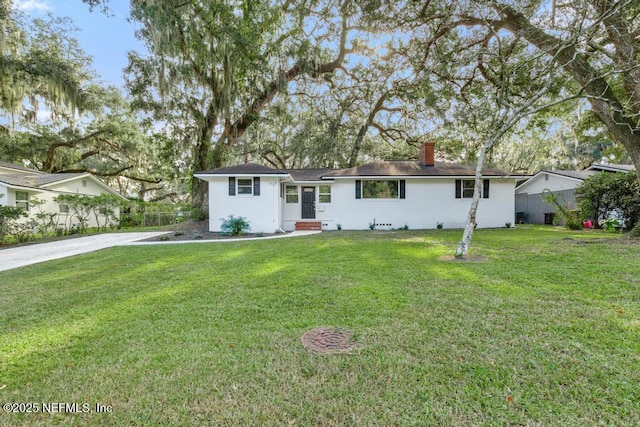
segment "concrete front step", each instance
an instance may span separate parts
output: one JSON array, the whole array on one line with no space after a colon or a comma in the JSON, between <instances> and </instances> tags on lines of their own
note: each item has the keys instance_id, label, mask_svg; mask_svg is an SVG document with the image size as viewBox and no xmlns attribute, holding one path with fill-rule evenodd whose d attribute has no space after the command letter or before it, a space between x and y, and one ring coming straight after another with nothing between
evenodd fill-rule
<instances>
[{"instance_id":1,"label":"concrete front step","mask_svg":"<svg viewBox=\"0 0 640 427\"><path fill-rule=\"evenodd\" d=\"M321 222L311 221L297 221L295 225L295 230L322 230L322 224Z\"/></svg>"}]
</instances>

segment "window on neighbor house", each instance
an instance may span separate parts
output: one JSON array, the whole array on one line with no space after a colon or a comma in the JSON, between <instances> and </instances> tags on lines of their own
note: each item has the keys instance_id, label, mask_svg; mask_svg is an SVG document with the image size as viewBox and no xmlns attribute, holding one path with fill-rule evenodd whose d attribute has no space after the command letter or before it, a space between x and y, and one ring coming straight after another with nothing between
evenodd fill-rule
<instances>
[{"instance_id":1,"label":"window on neighbor house","mask_svg":"<svg viewBox=\"0 0 640 427\"><path fill-rule=\"evenodd\" d=\"M320 185L319 188L319 203L331 203L331 186L329 185Z\"/></svg>"},{"instance_id":2,"label":"window on neighbor house","mask_svg":"<svg viewBox=\"0 0 640 427\"><path fill-rule=\"evenodd\" d=\"M238 178L237 181L237 194L239 195L243 194L247 195L251 195L252 193L253 182L251 178Z\"/></svg>"},{"instance_id":3,"label":"window on neighbor house","mask_svg":"<svg viewBox=\"0 0 640 427\"><path fill-rule=\"evenodd\" d=\"M298 203L298 187L296 186L286 186L286 203Z\"/></svg>"},{"instance_id":4,"label":"window on neighbor house","mask_svg":"<svg viewBox=\"0 0 640 427\"><path fill-rule=\"evenodd\" d=\"M59 207L59 213L65 213L65 214L69 213L69 205L67 204L60 204Z\"/></svg>"},{"instance_id":5,"label":"window on neighbor house","mask_svg":"<svg viewBox=\"0 0 640 427\"><path fill-rule=\"evenodd\" d=\"M16 199L16 207L20 207L24 209L25 211L29 211L29 193L24 191L16 191L15 195Z\"/></svg>"},{"instance_id":6,"label":"window on neighbor house","mask_svg":"<svg viewBox=\"0 0 640 427\"><path fill-rule=\"evenodd\" d=\"M362 197L365 199L397 199L399 194L399 180L362 180Z\"/></svg>"}]
</instances>

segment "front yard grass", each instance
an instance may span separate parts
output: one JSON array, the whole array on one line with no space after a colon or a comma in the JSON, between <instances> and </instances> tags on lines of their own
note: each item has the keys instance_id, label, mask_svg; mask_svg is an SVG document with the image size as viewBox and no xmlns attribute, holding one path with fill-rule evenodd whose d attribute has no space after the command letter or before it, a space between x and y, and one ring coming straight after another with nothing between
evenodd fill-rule
<instances>
[{"instance_id":1,"label":"front yard grass","mask_svg":"<svg viewBox=\"0 0 640 427\"><path fill-rule=\"evenodd\" d=\"M112 413L0 414L1 425L462 425L552 425L557 426L640 425L640 246L618 236L589 232L566 232L555 229L476 230L472 249L473 263L447 260L460 236L460 231L330 232L310 237L245 242L112 248L94 253L4 272L0 276L0 402L58 402L112 405ZM322 355L304 350L299 337L314 327L348 328L364 347L354 354Z\"/></svg>"}]
</instances>

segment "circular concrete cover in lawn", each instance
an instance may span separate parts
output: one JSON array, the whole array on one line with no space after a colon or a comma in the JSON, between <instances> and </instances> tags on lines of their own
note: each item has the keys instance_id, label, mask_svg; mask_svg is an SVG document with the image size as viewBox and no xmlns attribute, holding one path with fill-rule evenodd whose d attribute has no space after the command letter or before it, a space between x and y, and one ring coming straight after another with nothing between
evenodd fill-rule
<instances>
[{"instance_id":1,"label":"circular concrete cover in lawn","mask_svg":"<svg viewBox=\"0 0 640 427\"><path fill-rule=\"evenodd\" d=\"M338 353L344 353L349 354L358 349L362 348L362 345L352 340L353 331L332 328L316 328L305 333L301 338L302 343L306 349L319 353L329 354Z\"/></svg>"}]
</instances>

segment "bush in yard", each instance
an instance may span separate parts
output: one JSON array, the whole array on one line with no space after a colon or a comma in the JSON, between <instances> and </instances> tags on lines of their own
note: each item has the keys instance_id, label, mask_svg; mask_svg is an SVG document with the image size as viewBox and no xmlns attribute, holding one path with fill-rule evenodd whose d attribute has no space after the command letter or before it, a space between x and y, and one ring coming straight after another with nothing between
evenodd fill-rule
<instances>
[{"instance_id":1,"label":"bush in yard","mask_svg":"<svg viewBox=\"0 0 640 427\"><path fill-rule=\"evenodd\" d=\"M221 227L222 233L228 235L237 236L242 234L250 229L250 223L243 217L234 217L233 215L229 215L228 219L221 219L222 223Z\"/></svg>"},{"instance_id":2,"label":"bush in yard","mask_svg":"<svg viewBox=\"0 0 640 427\"><path fill-rule=\"evenodd\" d=\"M626 228L633 228L640 219L640 185L635 173L620 173L602 172L591 176L575 189L576 198L582 213L585 217L592 218L596 224L613 216L622 222Z\"/></svg>"},{"instance_id":3,"label":"bush in yard","mask_svg":"<svg viewBox=\"0 0 640 427\"><path fill-rule=\"evenodd\" d=\"M54 201L60 205L66 205L69 213L63 217L63 222L59 224L64 228L66 234L84 233L88 227L89 216L91 212L90 201L91 197L78 194L61 194L54 198Z\"/></svg>"},{"instance_id":4,"label":"bush in yard","mask_svg":"<svg viewBox=\"0 0 640 427\"><path fill-rule=\"evenodd\" d=\"M568 210L563 214L564 224L566 227L572 230L579 230L584 227L580 210Z\"/></svg>"},{"instance_id":5,"label":"bush in yard","mask_svg":"<svg viewBox=\"0 0 640 427\"><path fill-rule=\"evenodd\" d=\"M610 232L614 232L616 228L620 226L620 224L618 220L614 218L607 218L607 219L600 221L599 225L607 231Z\"/></svg>"},{"instance_id":6,"label":"bush in yard","mask_svg":"<svg viewBox=\"0 0 640 427\"><path fill-rule=\"evenodd\" d=\"M59 216L58 212L48 212L43 207L45 201L32 196L30 204L33 210L38 231L43 239L50 235L54 235Z\"/></svg>"},{"instance_id":7,"label":"bush in yard","mask_svg":"<svg viewBox=\"0 0 640 427\"><path fill-rule=\"evenodd\" d=\"M575 209L569 209L558 200L558 196L546 188L542 194L543 200L547 203L554 205L555 211L554 224L562 224L566 227L573 230L578 230L583 228L583 224L580 211Z\"/></svg>"},{"instance_id":8,"label":"bush in yard","mask_svg":"<svg viewBox=\"0 0 640 427\"><path fill-rule=\"evenodd\" d=\"M16 221L22 217L27 217L28 215L24 209L20 207L8 206L0 206L0 243L2 243L7 235L13 234L16 222Z\"/></svg>"},{"instance_id":9,"label":"bush in yard","mask_svg":"<svg viewBox=\"0 0 640 427\"><path fill-rule=\"evenodd\" d=\"M12 222L10 228L10 234L15 238L18 243L26 242L34 238L34 235L38 228L38 224L36 220L32 219L28 219L27 221L23 222Z\"/></svg>"}]
</instances>

